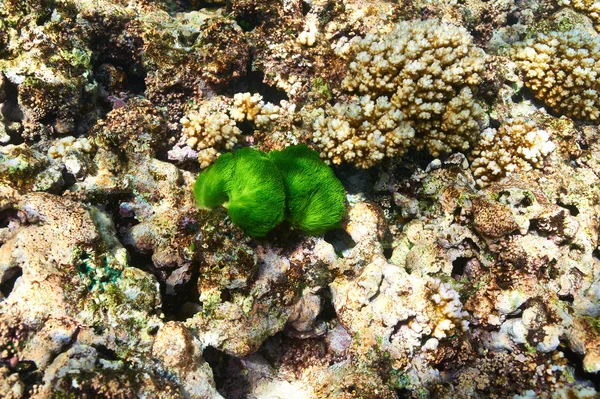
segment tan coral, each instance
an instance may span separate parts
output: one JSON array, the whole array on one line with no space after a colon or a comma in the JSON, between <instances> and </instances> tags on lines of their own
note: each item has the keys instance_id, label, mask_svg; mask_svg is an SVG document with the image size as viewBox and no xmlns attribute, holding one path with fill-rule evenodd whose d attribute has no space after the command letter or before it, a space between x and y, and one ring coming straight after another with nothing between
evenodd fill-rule
<instances>
[{"instance_id":1,"label":"tan coral","mask_svg":"<svg viewBox=\"0 0 600 399\"><path fill-rule=\"evenodd\" d=\"M546 131L538 129L535 123L521 118L509 120L498 129L487 129L482 132L480 140L476 145L471 154L472 168L477 184L481 187L485 187L492 181L497 180L512 173L542 168L545 158L556 148Z\"/></svg>"},{"instance_id":2,"label":"tan coral","mask_svg":"<svg viewBox=\"0 0 600 399\"><path fill-rule=\"evenodd\" d=\"M512 57L523 71L525 84L531 89L536 97L543 101L555 112L573 118L591 121L597 121L600 117L600 79L600 37L593 36L583 31L574 30L566 32L551 32L547 35L541 34L536 38L517 43L511 52Z\"/></svg>"},{"instance_id":3,"label":"tan coral","mask_svg":"<svg viewBox=\"0 0 600 399\"><path fill-rule=\"evenodd\" d=\"M359 167L368 168L379 162L386 156L402 155L407 149L415 135L414 130L409 124L405 123L403 114L392 106L386 97L381 97L373 101L370 96L364 96L346 104L338 103L333 108L333 117L319 116L314 124L313 140L321 147L322 156L337 164L344 162L352 163Z\"/></svg>"},{"instance_id":4,"label":"tan coral","mask_svg":"<svg viewBox=\"0 0 600 399\"><path fill-rule=\"evenodd\" d=\"M257 93L253 94L247 92L245 93L236 93L233 98L233 105L230 112L232 118L236 121L240 122L246 120L252 121L255 120L264 105L261 95Z\"/></svg>"},{"instance_id":5,"label":"tan coral","mask_svg":"<svg viewBox=\"0 0 600 399\"><path fill-rule=\"evenodd\" d=\"M201 168L205 168L209 166L210 162L214 161L217 150L231 150L237 144L242 133L236 126L235 120L230 118L225 111L215 110L212 103L208 102L200 107L198 111L193 111L189 113L180 120L183 127L183 134L187 137L186 142L187 145L200 151L199 158L201 162Z\"/></svg>"},{"instance_id":6,"label":"tan coral","mask_svg":"<svg viewBox=\"0 0 600 399\"><path fill-rule=\"evenodd\" d=\"M61 158L68 154L69 152L74 151L81 151L87 153L91 153L94 148L94 143L86 138L84 137L76 138L72 136L68 136L60 139L48 149L48 156L53 159Z\"/></svg>"},{"instance_id":7,"label":"tan coral","mask_svg":"<svg viewBox=\"0 0 600 399\"><path fill-rule=\"evenodd\" d=\"M231 118L238 122L249 121L255 122L257 126L265 125L270 121L278 119L282 111L282 107L273 104L269 102L265 103L262 96L257 93L252 94L248 92L243 93L236 93L233 98L233 103L229 110ZM289 112L290 108L290 104L282 101L282 105L286 105L284 108ZM293 109L291 111L293 114Z\"/></svg>"},{"instance_id":8,"label":"tan coral","mask_svg":"<svg viewBox=\"0 0 600 399\"><path fill-rule=\"evenodd\" d=\"M431 20L399 23L390 33L371 33L362 38L355 38L340 52L353 54L348 67L348 74L342 84L343 89L356 95L345 102L340 102L315 120L313 139L322 148L324 157L337 164L346 161L364 168L372 166L386 157L401 156L409 146L428 150L433 156L456 149L465 151L476 138L485 113L474 99L473 92L480 82L485 60L484 51L472 45L472 38L465 29Z\"/></svg>"}]
</instances>

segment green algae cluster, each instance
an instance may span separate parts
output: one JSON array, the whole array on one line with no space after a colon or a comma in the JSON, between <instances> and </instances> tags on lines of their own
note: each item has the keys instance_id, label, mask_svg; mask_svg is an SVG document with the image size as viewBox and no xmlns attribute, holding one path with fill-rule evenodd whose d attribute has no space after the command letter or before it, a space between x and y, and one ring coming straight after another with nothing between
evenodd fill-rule
<instances>
[{"instance_id":1,"label":"green algae cluster","mask_svg":"<svg viewBox=\"0 0 600 399\"><path fill-rule=\"evenodd\" d=\"M249 235L253 237L262 237L284 220L311 235L321 234L328 230L338 227L345 213L345 190L330 168L321 161L317 152L305 145L289 146L281 151L274 150L267 154L258 150L247 148L223 155L210 167L199 175L194 186L194 196L200 208L212 209L222 205L227 208L229 217Z\"/></svg>"}]
</instances>

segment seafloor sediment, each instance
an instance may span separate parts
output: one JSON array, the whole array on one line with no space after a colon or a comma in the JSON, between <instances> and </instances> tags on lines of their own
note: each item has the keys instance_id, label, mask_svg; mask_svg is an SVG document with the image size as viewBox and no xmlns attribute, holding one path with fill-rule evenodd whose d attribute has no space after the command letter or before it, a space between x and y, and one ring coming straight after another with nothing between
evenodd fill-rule
<instances>
[{"instance_id":1,"label":"seafloor sediment","mask_svg":"<svg viewBox=\"0 0 600 399\"><path fill-rule=\"evenodd\" d=\"M0 398L254 398L258 399L435 398L599 398L600 344L600 131L600 3L596 0L408 0L404 1L322 0L0 0ZM306 143L331 166L347 191L346 213L339 228L313 237L284 222L262 238L253 238L229 220L226 209L198 210L191 190L197 176L223 154L246 146L268 151Z\"/></svg>"}]
</instances>

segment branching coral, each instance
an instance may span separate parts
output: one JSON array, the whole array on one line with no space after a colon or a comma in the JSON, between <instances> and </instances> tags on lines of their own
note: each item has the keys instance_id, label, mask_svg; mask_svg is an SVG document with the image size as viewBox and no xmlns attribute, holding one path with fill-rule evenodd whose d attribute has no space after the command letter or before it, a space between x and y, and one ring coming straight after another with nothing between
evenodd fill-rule
<instances>
[{"instance_id":1,"label":"branching coral","mask_svg":"<svg viewBox=\"0 0 600 399\"><path fill-rule=\"evenodd\" d=\"M573 118L593 121L597 121L600 117L600 79L600 37L594 37L583 31L574 30L566 32L552 32L547 35L541 34L536 38L517 43L512 51L512 57L523 71L526 86L532 90L536 97L543 101L555 112Z\"/></svg>"},{"instance_id":2,"label":"branching coral","mask_svg":"<svg viewBox=\"0 0 600 399\"><path fill-rule=\"evenodd\" d=\"M242 132L235 123L247 121L252 123L257 127L264 127L281 116L283 110L293 113L293 107L282 101L282 107L264 101L262 96L257 93L235 93L233 99L222 97L215 97L202 103L198 109L190 112L180 120L183 127L183 132L188 146L198 150L198 158L201 169L209 166L218 158L222 151L232 150L242 137Z\"/></svg>"},{"instance_id":3,"label":"branching coral","mask_svg":"<svg viewBox=\"0 0 600 399\"><path fill-rule=\"evenodd\" d=\"M472 161L472 169L478 185L482 187L487 186L491 181L499 179L514 172L542 168L544 159L556 148L546 131L538 129L535 123L521 118L508 120L497 131L491 128L484 130L479 141L471 153Z\"/></svg>"},{"instance_id":4,"label":"branching coral","mask_svg":"<svg viewBox=\"0 0 600 399\"><path fill-rule=\"evenodd\" d=\"M236 93L233 98L233 104L230 110L230 114L233 119L239 122L246 120L255 122L258 125L264 125L271 121L279 118L281 112L281 108L271 103L265 103L262 96L257 93L253 94L246 92L244 93Z\"/></svg>"},{"instance_id":5,"label":"branching coral","mask_svg":"<svg viewBox=\"0 0 600 399\"><path fill-rule=\"evenodd\" d=\"M313 138L323 151L322 155L337 164L346 161L364 168L372 166L383 158L402 155L410 145L420 149L427 149L433 156L456 149L465 151L477 137L484 113L473 97L474 88L480 83L485 59L484 51L472 45L472 38L465 29L431 20L399 23L391 32L370 34L363 38L353 39L346 50L351 54L348 74L342 84L342 88L355 95L345 102L339 102L315 120Z\"/></svg>"},{"instance_id":6,"label":"branching coral","mask_svg":"<svg viewBox=\"0 0 600 399\"><path fill-rule=\"evenodd\" d=\"M231 116L234 120L239 121L249 120L252 121L256 119L260 112L264 104L261 95L257 93L253 94L249 93L235 93L233 100L233 106L231 109Z\"/></svg>"},{"instance_id":7,"label":"branching coral","mask_svg":"<svg viewBox=\"0 0 600 399\"><path fill-rule=\"evenodd\" d=\"M183 127L183 134L187 137L186 144L193 148L199 150L199 159L201 168L207 168L219 155L218 150L231 150L237 144L242 133L239 128L236 127L235 120L230 118L225 112L214 108L212 102L206 102L196 111L191 112L181 119L181 123Z\"/></svg>"}]
</instances>

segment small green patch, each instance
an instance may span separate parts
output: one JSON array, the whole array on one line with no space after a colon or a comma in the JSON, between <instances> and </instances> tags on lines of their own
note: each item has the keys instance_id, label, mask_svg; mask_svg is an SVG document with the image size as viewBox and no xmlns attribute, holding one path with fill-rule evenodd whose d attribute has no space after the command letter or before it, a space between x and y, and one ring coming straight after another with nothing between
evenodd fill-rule
<instances>
[{"instance_id":1,"label":"small green patch","mask_svg":"<svg viewBox=\"0 0 600 399\"><path fill-rule=\"evenodd\" d=\"M574 23L569 17L565 16L558 22L558 30L562 32L569 31L573 29L574 29L575 25Z\"/></svg>"},{"instance_id":2,"label":"small green patch","mask_svg":"<svg viewBox=\"0 0 600 399\"><path fill-rule=\"evenodd\" d=\"M584 318L587 323L596 333L600 333L600 318L596 318L591 316L584 316Z\"/></svg>"},{"instance_id":3,"label":"small green patch","mask_svg":"<svg viewBox=\"0 0 600 399\"><path fill-rule=\"evenodd\" d=\"M525 342L524 345L526 352L530 354L536 354L537 352L537 351L536 347L532 345L527 342Z\"/></svg>"},{"instance_id":4,"label":"small green patch","mask_svg":"<svg viewBox=\"0 0 600 399\"><path fill-rule=\"evenodd\" d=\"M88 288L91 292L96 289L103 293L109 284L115 284L120 277L121 277L122 271L111 267L110 263L107 257L104 258L104 266L96 266L86 253L83 253L80 259L80 263L78 266L78 270L83 281L87 283Z\"/></svg>"},{"instance_id":5,"label":"small green patch","mask_svg":"<svg viewBox=\"0 0 600 399\"><path fill-rule=\"evenodd\" d=\"M323 105L327 103L333 99L333 95L331 91L327 82L321 77L316 77L313 83L312 92L317 98L317 105Z\"/></svg>"}]
</instances>

